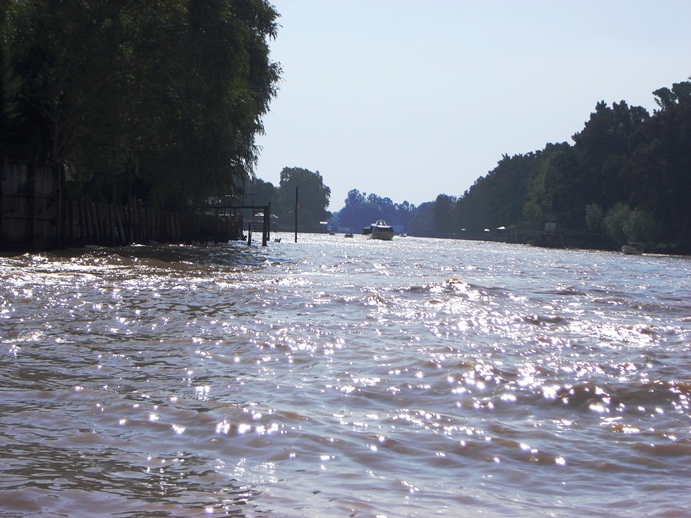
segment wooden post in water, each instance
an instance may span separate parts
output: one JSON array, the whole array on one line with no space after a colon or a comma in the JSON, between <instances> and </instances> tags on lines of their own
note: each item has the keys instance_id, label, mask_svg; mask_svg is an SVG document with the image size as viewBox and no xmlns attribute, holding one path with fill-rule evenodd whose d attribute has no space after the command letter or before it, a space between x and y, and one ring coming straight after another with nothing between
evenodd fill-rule
<instances>
[{"instance_id":1,"label":"wooden post in water","mask_svg":"<svg viewBox=\"0 0 691 518\"><path fill-rule=\"evenodd\" d=\"M270 239L271 227L270 229L271 223L270 219L271 217L271 206L270 201L267 206L267 211L269 215L268 217L267 230L267 240L270 241Z\"/></svg>"},{"instance_id":2,"label":"wooden post in water","mask_svg":"<svg viewBox=\"0 0 691 518\"><path fill-rule=\"evenodd\" d=\"M265 205L263 212L263 217L262 240L262 246L267 246L267 240L269 228L268 224L270 216L269 207Z\"/></svg>"},{"instance_id":3,"label":"wooden post in water","mask_svg":"<svg viewBox=\"0 0 691 518\"><path fill-rule=\"evenodd\" d=\"M295 205L294 215L295 221L295 228L294 233L295 231L294 239L295 237L295 243L297 243L298 239L298 211L299 207L298 194L298 186L296 186Z\"/></svg>"}]
</instances>

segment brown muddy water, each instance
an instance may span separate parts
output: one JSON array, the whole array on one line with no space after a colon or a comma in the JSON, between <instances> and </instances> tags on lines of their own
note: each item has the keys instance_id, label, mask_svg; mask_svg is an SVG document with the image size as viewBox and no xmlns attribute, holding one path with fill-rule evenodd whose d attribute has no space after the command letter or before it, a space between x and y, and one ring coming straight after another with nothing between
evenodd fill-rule
<instances>
[{"instance_id":1,"label":"brown muddy water","mask_svg":"<svg viewBox=\"0 0 691 518\"><path fill-rule=\"evenodd\" d=\"M290 236L265 248L243 245L92 248L64 253L0 258L0 516L111 516L126 517L239 516L253 517L602 516L688 516L691 505L691 263L688 258L542 249L527 246L398 237L390 242L306 234L295 244Z\"/></svg>"}]
</instances>

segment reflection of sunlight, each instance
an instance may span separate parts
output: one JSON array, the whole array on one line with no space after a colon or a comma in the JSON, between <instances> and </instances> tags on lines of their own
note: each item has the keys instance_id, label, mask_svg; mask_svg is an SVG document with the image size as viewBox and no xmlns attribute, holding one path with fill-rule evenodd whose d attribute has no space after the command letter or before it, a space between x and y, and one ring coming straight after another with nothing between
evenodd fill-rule
<instances>
[{"instance_id":1,"label":"reflection of sunlight","mask_svg":"<svg viewBox=\"0 0 691 518\"><path fill-rule=\"evenodd\" d=\"M419 491L420 489L413 484L404 480L401 481L401 482L403 486L407 488L410 493L414 493Z\"/></svg>"},{"instance_id":2,"label":"reflection of sunlight","mask_svg":"<svg viewBox=\"0 0 691 518\"><path fill-rule=\"evenodd\" d=\"M256 427L256 433L260 435L269 435L271 434L279 431L279 425L275 423L274 423L269 426L260 425Z\"/></svg>"},{"instance_id":3,"label":"reflection of sunlight","mask_svg":"<svg viewBox=\"0 0 691 518\"><path fill-rule=\"evenodd\" d=\"M600 403L594 403L590 405L589 404L589 409L598 413L609 413L609 410L604 404Z\"/></svg>"},{"instance_id":4,"label":"reflection of sunlight","mask_svg":"<svg viewBox=\"0 0 691 518\"><path fill-rule=\"evenodd\" d=\"M210 390L210 386L208 385L205 385L201 386L193 387L197 395L197 398L203 401L207 401Z\"/></svg>"},{"instance_id":5,"label":"reflection of sunlight","mask_svg":"<svg viewBox=\"0 0 691 518\"><path fill-rule=\"evenodd\" d=\"M543 393L543 395L545 399L554 400L556 399L559 391L561 387L558 385L550 385L548 386L544 386L542 387Z\"/></svg>"},{"instance_id":6,"label":"reflection of sunlight","mask_svg":"<svg viewBox=\"0 0 691 518\"><path fill-rule=\"evenodd\" d=\"M219 433L228 434L231 426L230 423L225 420L224 420L220 422L219 422L216 427L216 433Z\"/></svg>"}]
</instances>

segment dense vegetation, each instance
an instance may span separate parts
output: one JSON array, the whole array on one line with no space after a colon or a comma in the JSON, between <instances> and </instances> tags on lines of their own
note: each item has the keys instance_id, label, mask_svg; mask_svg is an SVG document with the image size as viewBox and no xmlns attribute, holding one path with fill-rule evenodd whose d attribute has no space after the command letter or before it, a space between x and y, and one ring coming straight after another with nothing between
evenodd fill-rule
<instances>
[{"instance_id":1,"label":"dense vegetation","mask_svg":"<svg viewBox=\"0 0 691 518\"><path fill-rule=\"evenodd\" d=\"M0 58L0 156L47 163L65 172L72 193L93 200L123 203L137 198L152 206L182 207L197 204L208 197L239 192L251 177L258 152L254 137L263 130L261 117L267 112L279 78L279 65L270 61L268 41L276 35L278 14L266 0L89 0L0 0L1 47Z\"/></svg>"},{"instance_id":2,"label":"dense vegetation","mask_svg":"<svg viewBox=\"0 0 691 518\"><path fill-rule=\"evenodd\" d=\"M505 227L529 230L544 230L546 224L556 224L557 229L606 234L614 242L638 241L650 244L675 246L681 251L691 250L691 99L691 82L682 82L653 92L658 107L651 116L644 108L630 106L624 101L609 106L604 102L599 102L583 129L572 137L574 143L547 144L542 150L511 157L504 156L493 171L481 178L461 197L449 204L447 199L435 212L436 232L443 237L452 233L473 238L483 237L486 229Z\"/></svg>"}]
</instances>

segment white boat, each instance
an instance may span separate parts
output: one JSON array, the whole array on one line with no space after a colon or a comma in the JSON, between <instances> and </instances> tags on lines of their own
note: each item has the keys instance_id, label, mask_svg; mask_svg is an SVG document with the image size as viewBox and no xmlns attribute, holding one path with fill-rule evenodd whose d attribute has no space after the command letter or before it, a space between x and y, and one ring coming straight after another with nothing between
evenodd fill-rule
<instances>
[{"instance_id":1,"label":"white boat","mask_svg":"<svg viewBox=\"0 0 691 518\"><path fill-rule=\"evenodd\" d=\"M622 247L622 251L624 254L633 255L641 255L643 254L643 250L641 244L637 243L631 243L628 245L623 245Z\"/></svg>"},{"instance_id":2,"label":"white boat","mask_svg":"<svg viewBox=\"0 0 691 518\"><path fill-rule=\"evenodd\" d=\"M377 222L370 225L370 230L371 230L369 234L371 239L388 240L392 240L394 234L393 227L389 225L383 220L378 220Z\"/></svg>"}]
</instances>

